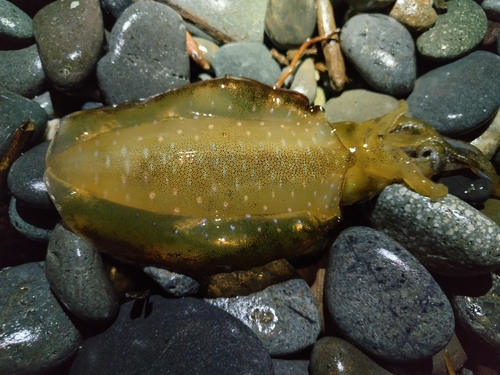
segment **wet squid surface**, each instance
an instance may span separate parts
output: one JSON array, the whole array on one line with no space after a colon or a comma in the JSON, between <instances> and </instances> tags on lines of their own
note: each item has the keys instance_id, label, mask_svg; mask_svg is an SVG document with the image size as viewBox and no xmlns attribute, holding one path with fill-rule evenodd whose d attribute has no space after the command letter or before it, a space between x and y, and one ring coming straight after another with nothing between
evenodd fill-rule
<instances>
[{"instance_id":1,"label":"wet squid surface","mask_svg":"<svg viewBox=\"0 0 500 375\"><path fill-rule=\"evenodd\" d=\"M142 102L76 113L64 119L48 152L45 178L50 194L63 218L70 228L90 240L102 251L129 261L159 266L192 274L207 273L246 268L303 252L319 240L336 225L340 217L339 207L347 171L354 163L354 156L340 141L335 131L318 108L309 107L307 99L298 93L272 89L256 82L244 79L224 78L191 85Z\"/></svg>"}]
</instances>

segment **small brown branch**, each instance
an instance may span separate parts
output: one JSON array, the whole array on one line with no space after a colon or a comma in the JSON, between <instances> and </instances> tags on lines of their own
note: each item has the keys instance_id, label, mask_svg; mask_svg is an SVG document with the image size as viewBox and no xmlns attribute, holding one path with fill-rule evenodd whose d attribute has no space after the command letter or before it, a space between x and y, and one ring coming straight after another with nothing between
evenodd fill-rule
<instances>
[{"instance_id":1,"label":"small brown branch","mask_svg":"<svg viewBox=\"0 0 500 375\"><path fill-rule=\"evenodd\" d=\"M206 70L210 69L210 66L203 56L203 54L199 48L198 44L196 42L188 31L186 31L186 46L189 57L197 64L201 67Z\"/></svg>"},{"instance_id":2,"label":"small brown branch","mask_svg":"<svg viewBox=\"0 0 500 375\"><path fill-rule=\"evenodd\" d=\"M291 49L286 51L286 58L291 61L299 51L298 49ZM305 50L304 53L306 55L317 55L318 53L316 46L311 46L311 47Z\"/></svg>"},{"instance_id":3,"label":"small brown branch","mask_svg":"<svg viewBox=\"0 0 500 375\"><path fill-rule=\"evenodd\" d=\"M7 183L7 178L10 168L15 161L20 155L22 151L35 129L34 125L30 120L26 121L16 130L7 150L4 155L0 161L0 195L4 194Z\"/></svg>"},{"instance_id":4,"label":"small brown branch","mask_svg":"<svg viewBox=\"0 0 500 375\"><path fill-rule=\"evenodd\" d=\"M277 49L275 48L271 48L270 50L272 57L276 60L282 65L288 66L289 64L288 58L283 55L284 54L279 53Z\"/></svg>"},{"instance_id":5,"label":"small brown branch","mask_svg":"<svg viewBox=\"0 0 500 375\"><path fill-rule=\"evenodd\" d=\"M323 53L325 57L325 62L328 69L330 80L330 84L333 90L337 91L341 91L346 83L348 82L348 78L346 74L344 61L341 50L340 45L338 40L326 40L322 43ZM317 19L319 34L321 36L333 33L338 32L335 20L332 6L330 0L316 0L317 8Z\"/></svg>"},{"instance_id":6,"label":"small brown branch","mask_svg":"<svg viewBox=\"0 0 500 375\"><path fill-rule=\"evenodd\" d=\"M319 36L314 38L310 38L305 41L300 47L298 52L290 63L290 64L284 71L276 83L274 87L277 88L281 88L283 84L286 79L295 69L300 59L304 54L307 49L313 44L319 42L332 38L337 32L332 33L325 36Z\"/></svg>"},{"instance_id":7,"label":"small brown branch","mask_svg":"<svg viewBox=\"0 0 500 375\"><path fill-rule=\"evenodd\" d=\"M208 34L215 39L221 43L229 43L235 41L231 37L219 30L208 22L208 21L197 14L183 7L173 0L156 0L170 7L178 13L183 19L192 23L197 27Z\"/></svg>"}]
</instances>

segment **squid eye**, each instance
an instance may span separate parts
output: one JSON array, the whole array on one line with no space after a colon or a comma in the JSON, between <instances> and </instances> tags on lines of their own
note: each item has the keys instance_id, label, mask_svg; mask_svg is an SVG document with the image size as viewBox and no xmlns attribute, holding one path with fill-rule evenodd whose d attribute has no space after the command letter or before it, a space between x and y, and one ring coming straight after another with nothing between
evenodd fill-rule
<instances>
[{"instance_id":1,"label":"squid eye","mask_svg":"<svg viewBox=\"0 0 500 375\"><path fill-rule=\"evenodd\" d=\"M426 144L428 145L423 145L419 147L416 151L416 157L420 159L421 158L425 158L431 160L434 172L437 173L441 171L441 168L444 161L444 150L442 146L433 144Z\"/></svg>"}]
</instances>

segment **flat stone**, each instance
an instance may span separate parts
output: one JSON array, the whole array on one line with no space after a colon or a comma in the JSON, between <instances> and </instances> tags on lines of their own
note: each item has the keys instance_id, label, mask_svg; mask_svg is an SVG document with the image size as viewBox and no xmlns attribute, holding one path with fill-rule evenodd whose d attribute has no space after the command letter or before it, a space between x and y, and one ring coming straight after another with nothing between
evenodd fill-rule
<instances>
[{"instance_id":1,"label":"flat stone","mask_svg":"<svg viewBox=\"0 0 500 375\"><path fill-rule=\"evenodd\" d=\"M2 323L0 337L0 374L22 374L47 373L70 359L77 350L81 340L81 336L68 317L61 308L58 302L51 292L50 287L46 279L42 263L27 263L20 266L0 270L0 319Z\"/></svg>"},{"instance_id":2,"label":"flat stone","mask_svg":"<svg viewBox=\"0 0 500 375\"><path fill-rule=\"evenodd\" d=\"M381 117L398 107L398 102L393 96L378 93L362 89L345 90L339 97L331 98L324 104L325 116L328 122L332 123L346 121L351 121L359 123L375 118Z\"/></svg>"},{"instance_id":3,"label":"flat stone","mask_svg":"<svg viewBox=\"0 0 500 375\"><path fill-rule=\"evenodd\" d=\"M25 97L31 97L39 93L42 89L45 82L45 77L37 47L35 44L31 46L23 49L10 51L0 51L0 90L5 91L9 91Z\"/></svg>"},{"instance_id":4,"label":"flat stone","mask_svg":"<svg viewBox=\"0 0 500 375\"><path fill-rule=\"evenodd\" d=\"M191 277L156 267L148 266L143 269L145 273L158 283L164 291L173 296L178 297L182 297L196 294L199 290L200 284Z\"/></svg>"},{"instance_id":5,"label":"flat stone","mask_svg":"<svg viewBox=\"0 0 500 375\"><path fill-rule=\"evenodd\" d=\"M262 42L264 37L264 23L268 2L268 0L250 0L235 2L222 2L218 0L207 0L203 1L193 0L177 0L177 4L197 14L208 21L214 27L228 35L236 41L245 41Z\"/></svg>"},{"instance_id":6,"label":"flat stone","mask_svg":"<svg viewBox=\"0 0 500 375\"><path fill-rule=\"evenodd\" d=\"M281 74L279 64L273 59L269 50L264 44L253 42L239 42L235 43L229 43L222 46L217 52L215 56L213 66L217 77L222 77L228 74L237 77L245 77L253 79L271 86L275 84Z\"/></svg>"},{"instance_id":7,"label":"flat stone","mask_svg":"<svg viewBox=\"0 0 500 375\"><path fill-rule=\"evenodd\" d=\"M51 209L55 208L50 198L46 187L43 181L43 175L46 169L45 158L50 142L47 141L31 149L18 158L10 168L7 181L10 192L18 199L36 208Z\"/></svg>"},{"instance_id":8,"label":"flat stone","mask_svg":"<svg viewBox=\"0 0 500 375\"><path fill-rule=\"evenodd\" d=\"M273 374L271 358L251 329L240 321L224 311L201 300L189 297L178 299L167 299L154 295L145 301L132 301L122 305L118 317L112 326L104 332L86 340L78 353L69 374L127 374L150 373L225 375L242 374L269 375Z\"/></svg>"},{"instance_id":9,"label":"flat stone","mask_svg":"<svg viewBox=\"0 0 500 375\"><path fill-rule=\"evenodd\" d=\"M418 361L437 353L447 345L454 331L454 318L452 309L446 296L437 283L423 266L401 245L383 233L367 227L351 227L342 232L331 247L325 277L325 300L332 319L343 335L352 343L367 353L388 361L405 363Z\"/></svg>"},{"instance_id":10,"label":"flat stone","mask_svg":"<svg viewBox=\"0 0 500 375\"><path fill-rule=\"evenodd\" d=\"M465 285L465 288L456 287L453 293L451 300L456 313L457 320L467 333L475 339L497 352L500 350L500 276L495 273L472 279Z\"/></svg>"},{"instance_id":11,"label":"flat stone","mask_svg":"<svg viewBox=\"0 0 500 375\"><path fill-rule=\"evenodd\" d=\"M94 70L98 59L101 55L104 39L104 26L99 1L95 0L78 1L70 0L58 0L41 9L33 19L33 26L35 37L44 69L47 76L56 87L65 90L72 90L82 85Z\"/></svg>"},{"instance_id":12,"label":"flat stone","mask_svg":"<svg viewBox=\"0 0 500 375\"><path fill-rule=\"evenodd\" d=\"M485 14L479 5L472 0L450 0L446 2L447 6L447 11L439 15L434 26L429 30L420 35L417 39L416 43L417 49L422 56L436 60L447 60L463 56L473 50L482 40L486 33L487 27L487 19Z\"/></svg>"},{"instance_id":13,"label":"flat stone","mask_svg":"<svg viewBox=\"0 0 500 375\"><path fill-rule=\"evenodd\" d=\"M450 194L436 201L418 194L401 184L394 184L385 188L374 203L374 207L369 215L372 225L386 233L404 246L429 270L438 274L453 276L470 276L488 273L500 265L500 227L487 217L468 204Z\"/></svg>"},{"instance_id":14,"label":"flat stone","mask_svg":"<svg viewBox=\"0 0 500 375\"><path fill-rule=\"evenodd\" d=\"M391 17L381 14L360 14L349 19L344 26L340 35L342 49L348 58L370 86L381 92L397 96L406 94L410 92L416 78L416 60L414 43L410 33L405 27Z\"/></svg>"},{"instance_id":15,"label":"flat stone","mask_svg":"<svg viewBox=\"0 0 500 375\"><path fill-rule=\"evenodd\" d=\"M311 364L310 362L311 375L343 375L352 374L375 375L392 375L385 370L361 351L349 342L337 337L324 337L317 341L313 348L311 355Z\"/></svg>"},{"instance_id":16,"label":"flat stone","mask_svg":"<svg viewBox=\"0 0 500 375\"><path fill-rule=\"evenodd\" d=\"M412 116L428 123L443 135L452 135L457 136L473 130L480 126L493 117L500 105L500 83L497 79L500 75L500 56L484 51L476 51L465 57L452 63L437 68L421 76L416 80L414 89L407 101Z\"/></svg>"},{"instance_id":17,"label":"flat stone","mask_svg":"<svg viewBox=\"0 0 500 375\"><path fill-rule=\"evenodd\" d=\"M316 27L317 15L315 0L290 0L286 1L278 0L269 0L265 20L265 32L275 46L280 49L285 50L299 47L307 38L311 37Z\"/></svg>"},{"instance_id":18,"label":"flat stone","mask_svg":"<svg viewBox=\"0 0 500 375\"><path fill-rule=\"evenodd\" d=\"M6 0L0 0L0 40L3 38L17 40L24 40L33 38L32 20L26 13L10 2Z\"/></svg>"},{"instance_id":19,"label":"flat stone","mask_svg":"<svg viewBox=\"0 0 500 375\"><path fill-rule=\"evenodd\" d=\"M4 154L8 148L17 129L27 120L31 121L35 126L35 130L30 140L31 144L36 144L44 134L48 119L46 112L36 103L19 95L9 92L0 92L0 159Z\"/></svg>"},{"instance_id":20,"label":"flat stone","mask_svg":"<svg viewBox=\"0 0 500 375\"><path fill-rule=\"evenodd\" d=\"M485 0L481 2L480 1L480 6L484 11L489 21L490 20L500 22L500 2L497 0Z\"/></svg>"},{"instance_id":21,"label":"flat stone","mask_svg":"<svg viewBox=\"0 0 500 375\"><path fill-rule=\"evenodd\" d=\"M100 256L96 249L89 243L60 224L58 224L54 229L49 242L45 265L46 276L55 294L69 311L79 318L89 323L100 324L110 321L115 317L119 309L118 299L108 277Z\"/></svg>"},{"instance_id":22,"label":"flat stone","mask_svg":"<svg viewBox=\"0 0 500 375\"><path fill-rule=\"evenodd\" d=\"M491 191L491 181L479 177L475 175L470 171L460 171L461 173L448 176L444 176L436 179L436 182L443 184L448 187L449 194L451 194L475 207L479 207L490 197Z\"/></svg>"},{"instance_id":23,"label":"flat stone","mask_svg":"<svg viewBox=\"0 0 500 375\"><path fill-rule=\"evenodd\" d=\"M312 104L315 100L317 89L317 83L315 77L316 71L314 63L314 59L310 58L306 58L298 67L294 75L293 80L290 86L290 89L301 93L305 95L309 99L309 103Z\"/></svg>"},{"instance_id":24,"label":"flat stone","mask_svg":"<svg viewBox=\"0 0 500 375\"><path fill-rule=\"evenodd\" d=\"M109 40L109 52L98 62L97 73L100 87L104 93L107 103L114 104L145 98L188 84L190 71L189 60L186 50L186 30L181 17L177 13L167 6L156 2L137 2L126 9L114 25Z\"/></svg>"},{"instance_id":25,"label":"flat stone","mask_svg":"<svg viewBox=\"0 0 500 375\"><path fill-rule=\"evenodd\" d=\"M254 331L271 355L283 355L295 353L314 344L320 332L321 326L321 321L316 303L310 289L305 281L300 278L271 286L262 291L246 296L241 296L230 298L206 299L206 301L226 311L239 319Z\"/></svg>"}]
</instances>

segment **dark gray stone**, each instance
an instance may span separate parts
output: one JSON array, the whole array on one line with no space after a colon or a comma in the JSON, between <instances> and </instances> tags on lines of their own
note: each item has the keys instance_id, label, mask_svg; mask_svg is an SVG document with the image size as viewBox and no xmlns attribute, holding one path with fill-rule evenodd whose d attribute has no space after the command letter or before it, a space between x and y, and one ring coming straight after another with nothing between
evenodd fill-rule
<instances>
[{"instance_id":1,"label":"dark gray stone","mask_svg":"<svg viewBox=\"0 0 500 375\"><path fill-rule=\"evenodd\" d=\"M414 43L410 33L402 24L390 17L382 14L360 14L350 19L344 26L340 35L342 49L358 71L372 87L381 92L396 96L400 96L410 92L416 78L416 60Z\"/></svg>"},{"instance_id":2,"label":"dark gray stone","mask_svg":"<svg viewBox=\"0 0 500 375\"><path fill-rule=\"evenodd\" d=\"M118 19L121 15L128 7L134 3L134 1L132 0L100 0L101 5L104 10L109 13L116 19Z\"/></svg>"},{"instance_id":3,"label":"dark gray stone","mask_svg":"<svg viewBox=\"0 0 500 375\"><path fill-rule=\"evenodd\" d=\"M464 287L456 286L451 299L456 315L457 321L471 337L497 352L500 350L500 276L495 273L490 274L468 280Z\"/></svg>"},{"instance_id":4,"label":"dark gray stone","mask_svg":"<svg viewBox=\"0 0 500 375\"><path fill-rule=\"evenodd\" d=\"M21 375L26 374L39 374L45 371L47 372L70 359L77 350L81 340L81 336L62 309L56 299L52 294L44 272L42 263L28 263L23 265L6 269L0 270L0 320L1 324L0 339L0 373Z\"/></svg>"},{"instance_id":5,"label":"dark gray stone","mask_svg":"<svg viewBox=\"0 0 500 375\"><path fill-rule=\"evenodd\" d=\"M105 95L107 102L114 104L144 98L188 84L190 71L189 60L186 50L186 40L185 27L180 16L170 8L165 5L154 2L138 2L127 8L114 25L109 42L109 52L99 61L97 71L99 84Z\"/></svg>"},{"instance_id":6,"label":"dark gray stone","mask_svg":"<svg viewBox=\"0 0 500 375\"><path fill-rule=\"evenodd\" d=\"M271 358L251 329L228 313L201 300L189 297L181 299L167 299L154 295L145 301L145 313L140 301L133 301L122 305L118 318L108 330L101 334L86 340L78 353L69 374L120 374L124 375L144 373L159 374L202 374L206 375L265 374L273 374Z\"/></svg>"},{"instance_id":7,"label":"dark gray stone","mask_svg":"<svg viewBox=\"0 0 500 375\"><path fill-rule=\"evenodd\" d=\"M241 320L253 330L273 356L292 354L314 344L320 332L321 326L321 320L315 300L309 287L303 279L295 279L271 286L262 291L245 296L240 296L229 298L206 299L206 301L226 311Z\"/></svg>"},{"instance_id":8,"label":"dark gray stone","mask_svg":"<svg viewBox=\"0 0 500 375\"><path fill-rule=\"evenodd\" d=\"M344 375L352 374L375 375L391 375L361 351L349 342L337 337L324 337L317 341L313 348L311 355L310 370L311 375ZM340 371L336 372L331 371L335 369Z\"/></svg>"},{"instance_id":9,"label":"dark gray stone","mask_svg":"<svg viewBox=\"0 0 500 375\"><path fill-rule=\"evenodd\" d=\"M76 1L70 0L58 0L41 9L33 19L33 26L35 37L44 69L47 76L56 87L65 90L73 90L81 86L94 70L98 59L101 55L104 39L104 29L99 0Z\"/></svg>"},{"instance_id":10,"label":"dark gray stone","mask_svg":"<svg viewBox=\"0 0 500 375\"><path fill-rule=\"evenodd\" d=\"M311 37L316 27L317 13L315 4L315 0L290 0L286 1L278 0L269 0L265 20L265 31L267 35L276 47L283 50L299 47L307 38Z\"/></svg>"},{"instance_id":11,"label":"dark gray stone","mask_svg":"<svg viewBox=\"0 0 500 375\"><path fill-rule=\"evenodd\" d=\"M48 119L46 112L36 103L30 100L16 94L8 92L0 92L0 159L8 149L16 130L26 121L29 120L35 125L35 130L30 140L33 145L41 138L45 131Z\"/></svg>"},{"instance_id":12,"label":"dark gray stone","mask_svg":"<svg viewBox=\"0 0 500 375\"><path fill-rule=\"evenodd\" d=\"M160 268L150 266L144 268L144 272L159 284L165 292L173 296L178 297L193 295L197 293L200 286L198 282L189 276L180 274Z\"/></svg>"},{"instance_id":13,"label":"dark gray stone","mask_svg":"<svg viewBox=\"0 0 500 375\"><path fill-rule=\"evenodd\" d=\"M230 1L222 2L219 0L206 0L202 1L196 0L177 0L176 2L183 7L197 14L205 19L217 29L225 33L236 41L247 41L262 42L264 35L264 23L268 0L256 0L241 2L236 2Z\"/></svg>"},{"instance_id":14,"label":"dark gray stone","mask_svg":"<svg viewBox=\"0 0 500 375\"><path fill-rule=\"evenodd\" d=\"M445 185L448 187L449 193L466 202L476 207L481 205L490 197L491 191L491 181L479 177L470 172L471 173L466 173L440 177L435 181Z\"/></svg>"},{"instance_id":15,"label":"dark gray stone","mask_svg":"<svg viewBox=\"0 0 500 375\"><path fill-rule=\"evenodd\" d=\"M308 367L309 367L309 360L292 360L276 359L272 359L274 370L274 375L309 375Z\"/></svg>"},{"instance_id":16,"label":"dark gray stone","mask_svg":"<svg viewBox=\"0 0 500 375\"><path fill-rule=\"evenodd\" d=\"M275 84L281 74L280 66L272 57L266 46L260 43L254 42L239 42L237 43L229 43L222 46L215 55L213 66L217 77L222 77L228 74L237 77L244 77L253 79L271 86Z\"/></svg>"},{"instance_id":17,"label":"dark gray stone","mask_svg":"<svg viewBox=\"0 0 500 375\"><path fill-rule=\"evenodd\" d=\"M47 91L33 98L32 100L38 104L39 104L42 109L44 109L47 114L48 118L51 119L55 118L55 114L52 102L51 93Z\"/></svg>"},{"instance_id":18,"label":"dark gray stone","mask_svg":"<svg viewBox=\"0 0 500 375\"><path fill-rule=\"evenodd\" d=\"M407 100L412 116L421 119L429 124L442 134L447 135L460 135L479 127L494 115L500 105L500 83L498 79L500 75L500 56L484 51L476 51L461 59L428 72L416 80L414 89Z\"/></svg>"},{"instance_id":19,"label":"dark gray stone","mask_svg":"<svg viewBox=\"0 0 500 375\"><path fill-rule=\"evenodd\" d=\"M401 184L394 184L385 188L378 197L370 214L370 219L373 226L383 231L407 248L426 268L435 273L453 276L470 276L488 273L500 265L500 227L490 219L463 201L450 194L436 201L416 193Z\"/></svg>"},{"instance_id":20,"label":"dark gray stone","mask_svg":"<svg viewBox=\"0 0 500 375\"><path fill-rule=\"evenodd\" d=\"M45 265L46 276L55 294L68 309L76 316L85 321L98 324L107 322L115 317L119 309L118 299L109 279L99 254L95 248L82 238L70 231L59 223L54 229L49 242Z\"/></svg>"},{"instance_id":21,"label":"dark gray stone","mask_svg":"<svg viewBox=\"0 0 500 375\"><path fill-rule=\"evenodd\" d=\"M50 142L50 140L35 147L27 152L17 159L9 170L8 179L8 187L13 196L22 201L36 208L49 209L54 209L53 204L48 194L47 189L43 181L43 175L46 169L45 158Z\"/></svg>"},{"instance_id":22,"label":"dark gray stone","mask_svg":"<svg viewBox=\"0 0 500 375\"><path fill-rule=\"evenodd\" d=\"M446 60L456 58L465 55L471 51L481 42L485 35L487 30L487 19L485 14L479 5L472 0L450 0L446 2L447 7L447 11L439 15L434 26L429 30L420 35L416 42L417 49L421 55L431 59L442 60Z\"/></svg>"},{"instance_id":23,"label":"dark gray stone","mask_svg":"<svg viewBox=\"0 0 500 375\"><path fill-rule=\"evenodd\" d=\"M37 47L34 43L32 46L23 49L10 51L0 51L0 90L10 91L19 95L26 97L32 97L41 91L45 82L45 77Z\"/></svg>"},{"instance_id":24,"label":"dark gray stone","mask_svg":"<svg viewBox=\"0 0 500 375\"><path fill-rule=\"evenodd\" d=\"M10 39L19 40L31 39L33 36L32 20L27 14L10 2L6 0L0 0L0 38L2 37Z\"/></svg>"},{"instance_id":25,"label":"dark gray stone","mask_svg":"<svg viewBox=\"0 0 500 375\"><path fill-rule=\"evenodd\" d=\"M21 202L18 202L14 196L12 195L9 206L9 218L12 225L16 230L26 237L33 241L40 242L45 242L49 241L53 229L60 219L59 214L54 210L36 209Z\"/></svg>"},{"instance_id":26,"label":"dark gray stone","mask_svg":"<svg viewBox=\"0 0 500 375\"><path fill-rule=\"evenodd\" d=\"M500 22L500 2L497 0L483 0L485 1L478 2L485 13L488 19L489 20L493 21Z\"/></svg>"},{"instance_id":27,"label":"dark gray stone","mask_svg":"<svg viewBox=\"0 0 500 375\"><path fill-rule=\"evenodd\" d=\"M454 318L452 309L445 294L429 273L406 249L383 233L367 227L352 227L342 232L331 247L325 275L325 300L329 311L334 322L349 341L366 352L380 358L395 362L410 362L420 360L435 354L446 346L454 333Z\"/></svg>"}]
</instances>

